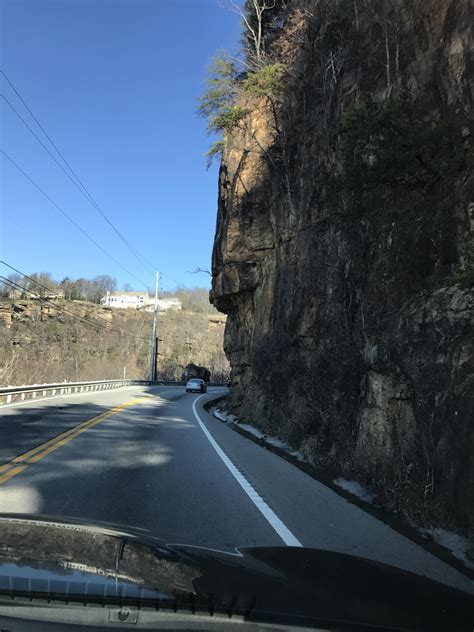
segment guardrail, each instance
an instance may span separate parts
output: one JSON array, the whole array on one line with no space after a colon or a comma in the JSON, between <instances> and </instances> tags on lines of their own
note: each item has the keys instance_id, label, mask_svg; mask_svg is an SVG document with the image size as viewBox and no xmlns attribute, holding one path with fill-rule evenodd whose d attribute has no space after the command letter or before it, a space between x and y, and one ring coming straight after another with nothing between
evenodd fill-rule
<instances>
[{"instance_id":1,"label":"guardrail","mask_svg":"<svg viewBox=\"0 0 474 632\"><path fill-rule=\"evenodd\" d=\"M19 401L32 400L38 398L43 398L68 395L78 393L108 390L128 386L142 385L145 386L184 386L187 382L165 381L159 380L155 382L147 380L136 380L118 379L116 380L107 380L83 382L66 382L51 384L40 384L4 387L0 387L0 405L13 403ZM207 386L226 386L226 383L211 382Z\"/></svg>"},{"instance_id":2,"label":"guardrail","mask_svg":"<svg viewBox=\"0 0 474 632\"><path fill-rule=\"evenodd\" d=\"M41 384L6 387L0 388L0 402L3 404L8 404L19 400L32 399L39 397L51 397L76 393L106 390L132 385L152 385L151 381L131 380L107 380L83 382L66 382L51 384Z\"/></svg>"}]
</instances>

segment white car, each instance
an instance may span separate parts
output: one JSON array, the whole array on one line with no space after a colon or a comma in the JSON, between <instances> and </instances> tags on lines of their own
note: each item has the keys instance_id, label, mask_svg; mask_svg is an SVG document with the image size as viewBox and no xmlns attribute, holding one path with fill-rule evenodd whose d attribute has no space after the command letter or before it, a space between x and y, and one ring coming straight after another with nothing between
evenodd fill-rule
<instances>
[{"instance_id":1,"label":"white car","mask_svg":"<svg viewBox=\"0 0 474 632\"><path fill-rule=\"evenodd\" d=\"M193 378L188 381L186 385L186 392L195 392L206 393L207 391L207 385L205 381L201 379L195 378Z\"/></svg>"}]
</instances>

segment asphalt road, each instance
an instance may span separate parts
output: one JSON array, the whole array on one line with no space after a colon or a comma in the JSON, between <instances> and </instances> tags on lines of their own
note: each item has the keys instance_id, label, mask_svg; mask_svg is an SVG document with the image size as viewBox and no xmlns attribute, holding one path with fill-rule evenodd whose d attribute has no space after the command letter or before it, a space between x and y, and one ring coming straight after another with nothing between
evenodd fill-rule
<instances>
[{"instance_id":1,"label":"asphalt road","mask_svg":"<svg viewBox=\"0 0 474 632\"><path fill-rule=\"evenodd\" d=\"M201 405L223 389L210 389L206 396L185 393L182 387L129 387L100 393L87 393L5 407L0 410L0 511L85 519L141 528L169 542L191 544L223 550L255 545L288 545L321 548L377 560L474 592L473 583L467 577L283 459L257 445L208 415Z\"/></svg>"}]
</instances>

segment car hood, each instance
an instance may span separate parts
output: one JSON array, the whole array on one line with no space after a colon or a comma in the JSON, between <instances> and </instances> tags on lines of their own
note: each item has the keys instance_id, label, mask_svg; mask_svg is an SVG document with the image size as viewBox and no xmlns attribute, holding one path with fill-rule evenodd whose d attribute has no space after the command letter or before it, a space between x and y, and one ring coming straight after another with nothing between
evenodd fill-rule
<instances>
[{"instance_id":1,"label":"car hood","mask_svg":"<svg viewBox=\"0 0 474 632\"><path fill-rule=\"evenodd\" d=\"M474 604L472 596L423 577L370 560L322 550L291 547L262 547L242 548L230 553L192 546L174 545L132 529L36 517L2 515L0 519L0 598L23 597L114 604L148 605L229 616L239 614L255 620L308 624L369 625L386 629L421 630L472 629Z\"/></svg>"}]
</instances>

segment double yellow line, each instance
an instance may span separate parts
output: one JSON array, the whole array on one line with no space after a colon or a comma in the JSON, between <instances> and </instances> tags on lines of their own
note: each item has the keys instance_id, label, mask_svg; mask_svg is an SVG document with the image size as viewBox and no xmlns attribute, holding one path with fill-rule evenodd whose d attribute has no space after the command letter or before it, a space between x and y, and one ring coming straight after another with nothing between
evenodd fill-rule
<instances>
[{"instance_id":1,"label":"double yellow line","mask_svg":"<svg viewBox=\"0 0 474 632\"><path fill-rule=\"evenodd\" d=\"M65 445L84 432L97 425L106 419L129 407L145 401L149 401L149 397L141 397L122 404L121 404L98 416L81 423L69 430L62 433L42 444L16 457L8 463L0 466L0 485L23 471L30 465L39 461L52 452Z\"/></svg>"}]
</instances>

